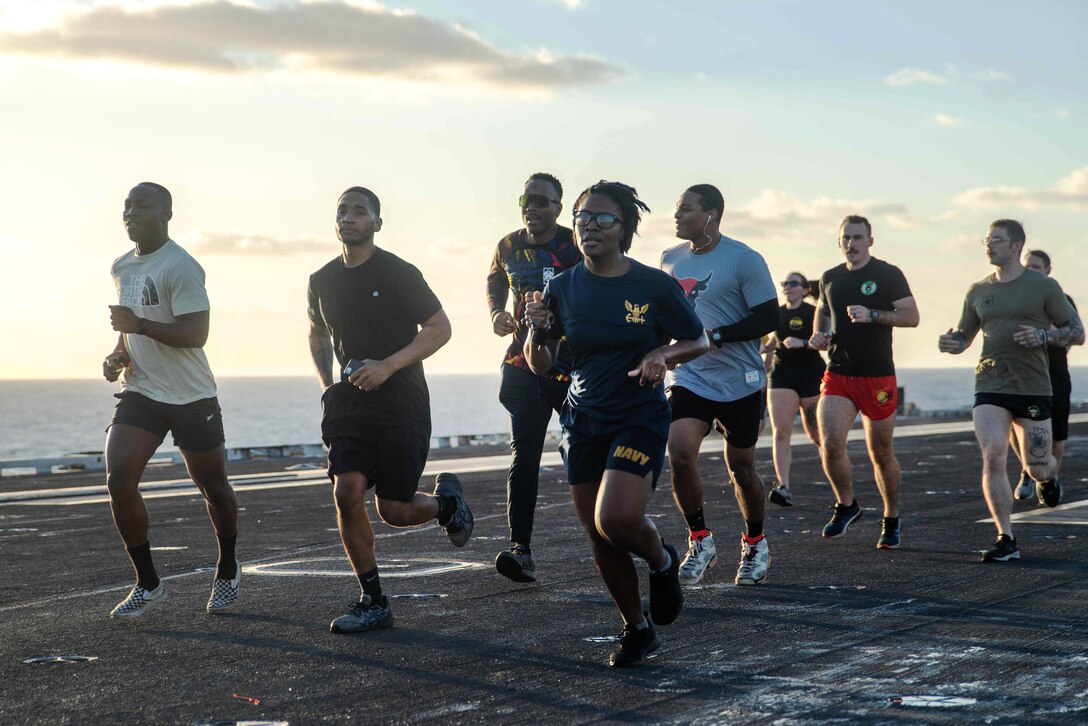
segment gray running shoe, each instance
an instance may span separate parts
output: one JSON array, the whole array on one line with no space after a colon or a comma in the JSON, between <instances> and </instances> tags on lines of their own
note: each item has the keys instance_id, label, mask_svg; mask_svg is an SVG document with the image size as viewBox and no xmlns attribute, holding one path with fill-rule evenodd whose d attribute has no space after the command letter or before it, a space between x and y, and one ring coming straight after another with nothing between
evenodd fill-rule
<instances>
[{"instance_id":1,"label":"gray running shoe","mask_svg":"<svg viewBox=\"0 0 1088 726\"><path fill-rule=\"evenodd\" d=\"M460 481L457 476L451 473L439 473L436 478L436 484L433 492L435 496L446 496L453 497L456 503L455 510L449 522L442 527L453 544L458 547L464 546L471 536L474 522L473 515L464 498Z\"/></svg>"},{"instance_id":2,"label":"gray running shoe","mask_svg":"<svg viewBox=\"0 0 1088 726\"><path fill-rule=\"evenodd\" d=\"M822 537L827 538L836 538L845 534L849 526L855 521L862 516L862 511L859 504L856 501L848 506L837 503L833 506L833 515L831 519L824 527L822 531Z\"/></svg>"},{"instance_id":3,"label":"gray running shoe","mask_svg":"<svg viewBox=\"0 0 1088 726\"><path fill-rule=\"evenodd\" d=\"M1022 471L1019 481L1014 490L1014 498L1019 501L1030 499L1035 493L1035 483L1026 471Z\"/></svg>"},{"instance_id":4,"label":"gray running shoe","mask_svg":"<svg viewBox=\"0 0 1088 726\"><path fill-rule=\"evenodd\" d=\"M167 596L164 583L160 581L158 587L150 591L137 584L130 592L128 596L111 611L110 616L114 618L127 619L135 618L141 615L154 605L165 600Z\"/></svg>"},{"instance_id":5,"label":"gray running shoe","mask_svg":"<svg viewBox=\"0 0 1088 726\"><path fill-rule=\"evenodd\" d=\"M236 560L236 576L232 579L214 579L213 586L206 608L208 613L218 613L236 605L239 599L239 587L242 570L240 564Z\"/></svg>"},{"instance_id":6,"label":"gray running shoe","mask_svg":"<svg viewBox=\"0 0 1088 726\"><path fill-rule=\"evenodd\" d=\"M793 505L791 491L787 488L778 483L769 493L768 498L769 501L783 507L789 507Z\"/></svg>"},{"instance_id":7,"label":"gray running shoe","mask_svg":"<svg viewBox=\"0 0 1088 726\"><path fill-rule=\"evenodd\" d=\"M708 534L697 541L689 538L689 546L686 554L680 565L679 574L679 582L684 585L694 585L699 583L706 573L716 562L716 548L712 534Z\"/></svg>"},{"instance_id":8,"label":"gray running shoe","mask_svg":"<svg viewBox=\"0 0 1088 726\"><path fill-rule=\"evenodd\" d=\"M765 537L755 544L749 544L741 537L741 556L734 584L741 586L761 584L765 582L767 575L770 561L769 546Z\"/></svg>"},{"instance_id":9,"label":"gray running shoe","mask_svg":"<svg viewBox=\"0 0 1088 726\"><path fill-rule=\"evenodd\" d=\"M330 631L336 633L345 633L362 632L376 629L393 627L394 621L388 598L383 596L381 604L374 604L370 595L364 594L362 600L352 604L345 613L330 624Z\"/></svg>"},{"instance_id":10,"label":"gray running shoe","mask_svg":"<svg viewBox=\"0 0 1088 726\"><path fill-rule=\"evenodd\" d=\"M536 581L535 564L530 553L526 549L524 545L517 543L510 548L499 553L496 558L495 563L498 572L513 581L523 583Z\"/></svg>"}]
</instances>

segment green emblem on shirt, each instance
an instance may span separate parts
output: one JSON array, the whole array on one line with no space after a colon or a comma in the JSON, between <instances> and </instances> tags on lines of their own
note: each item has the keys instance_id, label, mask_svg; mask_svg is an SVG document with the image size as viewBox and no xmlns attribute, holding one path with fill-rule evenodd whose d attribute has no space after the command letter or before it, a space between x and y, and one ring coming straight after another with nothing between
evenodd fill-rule
<instances>
[{"instance_id":1,"label":"green emblem on shirt","mask_svg":"<svg viewBox=\"0 0 1088 726\"><path fill-rule=\"evenodd\" d=\"M877 289L877 284L873 281L867 281L862 284L860 289L863 295L871 295L875 293Z\"/></svg>"}]
</instances>

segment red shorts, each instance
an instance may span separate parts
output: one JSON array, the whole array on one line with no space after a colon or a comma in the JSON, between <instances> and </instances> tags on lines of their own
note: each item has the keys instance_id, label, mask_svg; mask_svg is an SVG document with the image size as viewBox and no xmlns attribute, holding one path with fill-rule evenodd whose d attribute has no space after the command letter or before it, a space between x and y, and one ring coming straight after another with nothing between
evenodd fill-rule
<instances>
[{"instance_id":1,"label":"red shorts","mask_svg":"<svg viewBox=\"0 0 1088 726\"><path fill-rule=\"evenodd\" d=\"M821 382L820 391L822 395L840 396L849 400L870 420L882 420L896 413L898 405L898 390L895 376L871 377L858 377L846 376L826 371Z\"/></svg>"}]
</instances>

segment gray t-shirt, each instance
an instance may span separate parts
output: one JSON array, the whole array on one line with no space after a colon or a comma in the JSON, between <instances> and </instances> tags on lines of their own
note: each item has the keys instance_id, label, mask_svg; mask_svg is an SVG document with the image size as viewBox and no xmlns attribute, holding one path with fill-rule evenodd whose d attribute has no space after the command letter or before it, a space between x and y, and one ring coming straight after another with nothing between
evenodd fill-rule
<instances>
[{"instance_id":1,"label":"gray t-shirt","mask_svg":"<svg viewBox=\"0 0 1088 726\"><path fill-rule=\"evenodd\" d=\"M1048 367L1048 355L1045 347L1026 348L1015 342L1012 337L1024 325L1048 330L1052 323L1059 325L1069 322L1077 314L1056 281L1035 270L1027 269L1013 281L999 282L993 274L969 287L958 328L970 339L981 330L983 337L980 359L976 369L975 392L1043 396L1051 396L1052 390Z\"/></svg>"},{"instance_id":2,"label":"gray t-shirt","mask_svg":"<svg viewBox=\"0 0 1088 726\"><path fill-rule=\"evenodd\" d=\"M131 308L137 316L161 323L174 323L177 316L208 310L210 306L205 287L205 273L199 264L173 240L168 240L162 247L150 254L136 255L135 248L115 260L111 271L119 297L119 304ZM125 370L121 383L123 390L138 392L157 402L180 405L216 396L216 385L204 349L172 347L138 334L124 334L124 343L132 362L131 368Z\"/></svg>"},{"instance_id":3,"label":"gray t-shirt","mask_svg":"<svg viewBox=\"0 0 1088 726\"><path fill-rule=\"evenodd\" d=\"M714 249L704 254L694 254L687 242L668 249L662 254L661 268L679 282L689 302L707 330L735 323L751 315L752 307L776 298L777 291L763 256L742 243L722 235ZM728 402L738 400L761 390L765 381L764 363L759 353L760 340L724 343L720 349L712 345L708 353L677 367L672 373L672 385L679 385L706 399L719 402Z\"/></svg>"}]
</instances>

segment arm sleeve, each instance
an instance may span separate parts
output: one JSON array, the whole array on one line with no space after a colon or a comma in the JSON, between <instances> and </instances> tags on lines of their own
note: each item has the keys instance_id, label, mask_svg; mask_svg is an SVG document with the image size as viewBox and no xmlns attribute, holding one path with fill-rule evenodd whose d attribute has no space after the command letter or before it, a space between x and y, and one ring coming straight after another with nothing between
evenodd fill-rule
<instances>
[{"instance_id":1,"label":"arm sleeve","mask_svg":"<svg viewBox=\"0 0 1088 726\"><path fill-rule=\"evenodd\" d=\"M495 252L487 278L486 289L486 296L490 315L505 309L508 299L510 283L509 278L503 266L501 254L502 245L500 243Z\"/></svg>"},{"instance_id":2,"label":"arm sleeve","mask_svg":"<svg viewBox=\"0 0 1088 726\"><path fill-rule=\"evenodd\" d=\"M661 313L659 326L668 337L674 340L696 340L703 334L704 329L701 321L685 298L683 289L673 277L663 272L657 271L661 277L661 293L658 297L658 303L661 307Z\"/></svg>"},{"instance_id":3,"label":"arm sleeve","mask_svg":"<svg viewBox=\"0 0 1088 726\"><path fill-rule=\"evenodd\" d=\"M738 342L759 339L763 336L776 330L780 317L777 300L773 298L751 308L752 314L736 323L718 328L723 342Z\"/></svg>"},{"instance_id":4,"label":"arm sleeve","mask_svg":"<svg viewBox=\"0 0 1088 726\"><path fill-rule=\"evenodd\" d=\"M981 322L974 307L971 303L971 291L969 291L965 300L960 320L956 328L962 332L968 342L972 341L979 331L981 326Z\"/></svg>"},{"instance_id":5,"label":"arm sleeve","mask_svg":"<svg viewBox=\"0 0 1088 726\"><path fill-rule=\"evenodd\" d=\"M1051 278L1048 278L1047 294L1044 305L1045 311L1055 325L1062 325L1070 321L1077 313L1075 306L1071 305L1071 300L1065 295L1059 283Z\"/></svg>"},{"instance_id":6,"label":"arm sleeve","mask_svg":"<svg viewBox=\"0 0 1088 726\"><path fill-rule=\"evenodd\" d=\"M557 290L553 285L551 281L544 286L543 298L547 308L552 315L552 324L548 331L547 336L548 340L562 339L565 334L565 327L560 312L560 303L557 294Z\"/></svg>"},{"instance_id":7,"label":"arm sleeve","mask_svg":"<svg viewBox=\"0 0 1088 726\"><path fill-rule=\"evenodd\" d=\"M407 310L411 319L418 324L422 324L442 309L442 305L425 280L420 272L414 265L406 264L400 284L400 298Z\"/></svg>"},{"instance_id":8,"label":"arm sleeve","mask_svg":"<svg viewBox=\"0 0 1088 726\"><path fill-rule=\"evenodd\" d=\"M210 310L210 303L205 286L205 273L201 266L192 257L184 257L173 267L170 282L169 291L171 308L175 316Z\"/></svg>"}]
</instances>

